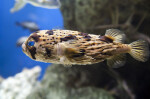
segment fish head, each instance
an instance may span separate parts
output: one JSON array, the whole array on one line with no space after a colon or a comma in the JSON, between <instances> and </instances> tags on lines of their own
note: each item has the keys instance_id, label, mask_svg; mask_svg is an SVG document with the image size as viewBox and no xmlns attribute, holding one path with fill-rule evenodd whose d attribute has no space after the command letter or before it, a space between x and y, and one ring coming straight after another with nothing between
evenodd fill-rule
<instances>
[{"instance_id":1,"label":"fish head","mask_svg":"<svg viewBox=\"0 0 150 99\"><path fill-rule=\"evenodd\" d=\"M54 57L51 57L51 53L54 47L54 44L50 41L52 40L47 40L47 36L49 35L45 34L46 31L44 30L40 30L42 31L32 33L28 38L22 45L22 49L25 54L32 59L37 61L48 62L50 62L48 61L52 59L50 58L55 59ZM49 38L51 38L50 35Z\"/></svg>"},{"instance_id":2,"label":"fish head","mask_svg":"<svg viewBox=\"0 0 150 99\"><path fill-rule=\"evenodd\" d=\"M38 41L37 41L39 37L38 36L36 33L32 33L34 34L31 34L28 38L22 45L22 49L25 54L30 57L30 58L35 60L37 58L35 56L37 52L38 45Z\"/></svg>"}]
</instances>

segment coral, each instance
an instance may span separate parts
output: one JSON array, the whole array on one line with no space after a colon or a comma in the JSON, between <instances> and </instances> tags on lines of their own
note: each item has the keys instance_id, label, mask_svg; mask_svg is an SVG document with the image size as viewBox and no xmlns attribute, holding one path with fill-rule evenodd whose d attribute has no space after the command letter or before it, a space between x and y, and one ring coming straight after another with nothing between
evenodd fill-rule
<instances>
[{"instance_id":1,"label":"coral","mask_svg":"<svg viewBox=\"0 0 150 99\"><path fill-rule=\"evenodd\" d=\"M41 70L42 69L38 66L35 67L31 69L25 69L20 73L16 74L14 77L10 77L1 81L0 86L0 99L26 99L27 96L31 93L33 88L38 85L37 78L38 77Z\"/></svg>"}]
</instances>

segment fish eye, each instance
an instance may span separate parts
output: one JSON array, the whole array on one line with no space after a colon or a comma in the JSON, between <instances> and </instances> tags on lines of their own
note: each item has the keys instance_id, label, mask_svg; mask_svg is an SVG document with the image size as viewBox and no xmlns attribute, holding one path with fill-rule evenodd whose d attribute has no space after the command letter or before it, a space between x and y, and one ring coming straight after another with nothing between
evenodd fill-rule
<instances>
[{"instance_id":1,"label":"fish eye","mask_svg":"<svg viewBox=\"0 0 150 99\"><path fill-rule=\"evenodd\" d=\"M34 46L35 42L33 41L29 41L28 44L28 46Z\"/></svg>"}]
</instances>

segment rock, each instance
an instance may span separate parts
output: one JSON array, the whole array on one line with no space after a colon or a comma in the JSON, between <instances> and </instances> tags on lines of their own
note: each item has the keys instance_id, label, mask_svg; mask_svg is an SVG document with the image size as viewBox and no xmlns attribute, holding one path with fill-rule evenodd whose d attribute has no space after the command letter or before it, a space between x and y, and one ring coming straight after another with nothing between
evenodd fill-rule
<instances>
[{"instance_id":1,"label":"rock","mask_svg":"<svg viewBox=\"0 0 150 99\"><path fill-rule=\"evenodd\" d=\"M80 72L84 69L82 69L79 73L75 67L70 67L72 68L61 66L63 65L53 65L49 67L43 80L40 85L40 87L35 88L35 90L26 98L29 99L114 99L114 97L108 92L105 89L93 87L84 87L82 86L87 86L87 82L88 83L90 79L89 80L86 76L87 71ZM80 68L79 66L78 68ZM81 73L83 74L80 74Z\"/></svg>"}]
</instances>

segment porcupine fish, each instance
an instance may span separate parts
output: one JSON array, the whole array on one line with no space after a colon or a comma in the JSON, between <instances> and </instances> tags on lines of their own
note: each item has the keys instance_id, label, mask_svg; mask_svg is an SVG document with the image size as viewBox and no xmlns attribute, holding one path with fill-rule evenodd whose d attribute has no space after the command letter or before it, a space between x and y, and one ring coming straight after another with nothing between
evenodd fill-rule
<instances>
[{"instance_id":1,"label":"porcupine fish","mask_svg":"<svg viewBox=\"0 0 150 99\"><path fill-rule=\"evenodd\" d=\"M125 34L121 31L117 29L107 29L105 35L103 36L98 35L83 33L83 32L68 30L42 30L32 33L26 41L22 46L23 50L24 53L32 59L38 61L50 63L62 64L67 65L84 65L98 63L107 60L107 62L108 66L115 67L121 66L125 64L125 53L129 53L131 56L137 60L144 62L148 60L149 54L149 50L148 45L144 40L140 40L133 42L130 44L123 44L123 43L125 39Z\"/></svg>"}]
</instances>

